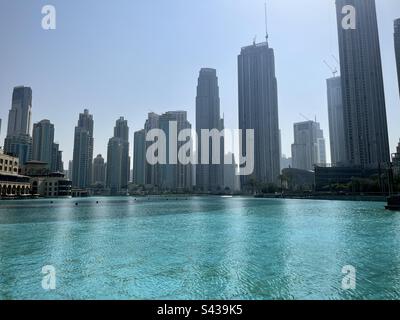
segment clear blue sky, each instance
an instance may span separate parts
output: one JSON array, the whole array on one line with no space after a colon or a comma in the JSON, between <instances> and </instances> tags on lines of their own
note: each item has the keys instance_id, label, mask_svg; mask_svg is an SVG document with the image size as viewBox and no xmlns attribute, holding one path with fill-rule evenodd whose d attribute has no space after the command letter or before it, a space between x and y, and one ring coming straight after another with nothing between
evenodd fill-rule
<instances>
[{"instance_id":1,"label":"clear blue sky","mask_svg":"<svg viewBox=\"0 0 400 320\"><path fill-rule=\"evenodd\" d=\"M262 42L264 38L264 14L263 0L148 0L144 1L128 0L107 1L91 0L0 0L0 116L3 120L1 139L3 143L13 86L22 85L31 86L33 90L33 122L47 118L55 124L56 140L61 144L66 164L72 157L74 128L80 111L88 107L95 118L95 154L101 153L106 156L107 141L112 134L115 120L124 115L129 121L132 144L134 131L142 128L148 111L187 110L194 126L196 84L199 68L204 67L217 68L220 84L221 108L225 115L227 127L237 128L237 57L241 47L252 43L254 35ZM283 152L289 156L293 136L293 123L303 120L301 113L312 119L316 116L321 123L328 141L328 123L325 80L331 74L322 61L326 59L334 64L331 54L338 56L334 0L269 0L270 45L275 48ZM393 39L393 20L400 16L400 0L377 0L378 14L391 147L393 151L400 136L400 102L396 76ZM47 4L53 4L57 10L57 30L44 32L41 27L41 7Z\"/></svg>"}]
</instances>

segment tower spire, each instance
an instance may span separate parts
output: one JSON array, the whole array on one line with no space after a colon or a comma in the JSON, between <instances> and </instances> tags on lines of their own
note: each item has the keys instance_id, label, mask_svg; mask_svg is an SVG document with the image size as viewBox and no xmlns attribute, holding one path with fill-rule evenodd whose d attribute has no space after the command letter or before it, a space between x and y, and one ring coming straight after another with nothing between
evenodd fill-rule
<instances>
[{"instance_id":1,"label":"tower spire","mask_svg":"<svg viewBox=\"0 0 400 320\"><path fill-rule=\"evenodd\" d=\"M265 1L265 25L266 37L266 41L268 45L269 34L268 33L268 22L267 7L267 1Z\"/></svg>"}]
</instances>

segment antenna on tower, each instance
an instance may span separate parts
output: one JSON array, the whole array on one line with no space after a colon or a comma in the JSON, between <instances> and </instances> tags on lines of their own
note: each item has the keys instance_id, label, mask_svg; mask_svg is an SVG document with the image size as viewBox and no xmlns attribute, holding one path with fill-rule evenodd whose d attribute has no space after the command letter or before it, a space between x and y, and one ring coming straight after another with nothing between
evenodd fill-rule
<instances>
[{"instance_id":1,"label":"antenna on tower","mask_svg":"<svg viewBox=\"0 0 400 320\"><path fill-rule=\"evenodd\" d=\"M268 32L268 21L267 6L267 1L265 1L265 23L266 39L267 44L268 42L269 35Z\"/></svg>"},{"instance_id":2,"label":"antenna on tower","mask_svg":"<svg viewBox=\"0 0 400 320\"><path fill-rule=\"evenodd\" d=\"M335 68L334 68L330 65L324 60L325 61L323 61L326 66L330 69L334 77L336 77L336 75L338 72L339 71Z\"/></svg>"}]
</instances>

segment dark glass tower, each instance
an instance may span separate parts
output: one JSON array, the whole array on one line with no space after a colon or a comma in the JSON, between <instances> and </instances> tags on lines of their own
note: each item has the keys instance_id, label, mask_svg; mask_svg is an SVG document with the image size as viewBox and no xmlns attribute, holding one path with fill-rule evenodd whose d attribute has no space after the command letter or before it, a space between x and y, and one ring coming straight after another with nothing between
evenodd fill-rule
<instances>
[{"instance_id":1,"label":"dark glass tower","mask_svg":"<svg viewBox=\"0 0 400 320\"><path fill-rule=\"evenodd\" d=\"M212 155L213 143L210 139L209 148L209 165L201 163L202 155L202 151L201 130L211 130L215 129L221 132L224 128L223 121L220 116L220 104L218 80L216 69L204 68L200 70L198 80L196 102L196 130L199 142L198 149L198 155L199 163L196 167L196 187L204 192L213 191L223 188L224 181L223 174L224 139L220 140L221 145L220 149L221 155L220 164L212 164Z\"/></svg>"},{"instance_id":2,"label":"dark glass tower","mask_svg":"<svg viewBox=\"0 0 400 320\"><path fill-rule=\"evenodd\" d=\"M375 0L336 0L341 71L346 151L346 162L350 165L369 167L376 167L390 161L390 152L388 138L387 120L379 39ZM342 26L342 21L346 15L342 13L343 7L350 4L356 11L356 29L347 29Z\"/></svg>"},{"instance_id":3,"label":"dark glass tower","mask_svg":"<svg viewBox=\"0 0 400 320\"><path fill-rule=\"evenodd\" d=\"M129 180L130 170L129 143L129 129L127 120L122 117L117 120L114 129L114 137L109 140L107 160L107 175L106 184L108 188L110 188L112 194L118 194L127 190Z\"/></svg>"},{"instance_id":4,"label":"dark glass tower","mask_svg":"<svg viewBox=\"0 0 400 320\"><path fill-rule=\"evenodd\" d=\"M85 112L80 114L78 124L75 128L74 142L73 161L73 173L72 178L74 188L80 188L84 189L89 187L92 182L92 175L93 153L94 142L93 133L94 124L93 117L88 110L83 110Z\"/></svg>"},{"instance_id":5,"label":"dark glass tower","mask_svg":"<svg viewBox=\"0 0 400 320\"><path fill-rule=\"evenodd\" d=\"M343 118L343 104L341 82L341 77L333 77L328 79L327 80L327 95L328 107L329 123L330 139L331 159L332 165L337 166L342 165L346 160L346 155L345 140Z\"/></svg>"},{"instance_id":6,"label":"dark glass tower","mask_svg":"<svg viewBox=\"0 0 400 320\"><path fill-rule=\"evenodd\" d=\"M394 39L395 47L396 61L398 77L399 91L400 93L400 18L398 19L396 19L394 23Z\"/></svg>"},{"instance_id":7,"label":"dark glass tower","mask_svg":"<svg viewBox=\"0 0 400 320\"><path fill-rule=\"evenodd\" d=\"M19 158L20 164L24 165L26 162L31 160L32 156L31 120L32 114L32 89L24 86L14 88L12 98L12 106L9 112L7 135L4 144L4 149L5 153L10 154Z\"/></svg>"},{"instance_id":8,"label":"dark glass tower","mask_svg":"<svg viewBox=\"0 0 400 320\"><path fill-rule=\"evenodd\" d=\"M275 74L275 63L274 50L268 46L268 42L258 44L253 43L253 45L242 48L241 53L238 58L239 96L239 127L242 131L242 149L244 154L246 147L246 139L245 134L247 129L253 129L255 134L254 149L254 171L252 176L242 178L242 184L246 184L250 178L254 179L257 183L277 183L280 173L280 140L278 107L277 80Z\"/></svg>"}]
</instances>

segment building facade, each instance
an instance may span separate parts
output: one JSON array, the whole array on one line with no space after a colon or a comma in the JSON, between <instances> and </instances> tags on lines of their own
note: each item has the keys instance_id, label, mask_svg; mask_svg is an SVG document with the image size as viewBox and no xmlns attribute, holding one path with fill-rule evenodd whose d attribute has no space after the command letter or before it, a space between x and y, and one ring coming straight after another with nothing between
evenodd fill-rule
<instances>
[{"instance_id":1,"label":"building facade","mask_svg":"<svg viewBox=\"0 0 400 320\"><path fill-rule=\"evenodd\" d=\"M54 133L54 125L48 120L43 120L34 124L33 128L33 132L32 139L33 139L32 146L32 160L44 162L48 164L50 169L53 165L53 155Z\"/></svg>"},{"instance_id":2,"label":"building facade","mask_svg":"<svg viewBox=\"0 0 400 320\"><path fill-rule=\"evenodd\" d=\"M118 194L127 190L128 186L130 171L129 142L129 129L127 121L121 117L116 123L114 130L114 136L110 139L108 144L107 165L106 185L110 190L112 194Z\"/></svg>"},{"instance_id":3,"label":"building facade","mask_svg":"<svg viewBox=\"0 0 400 320\"><path fill-rule=\"evenodd\" d=\"M242 177L242 184L246 184L252 178L259 183L278 183L280 172L280 141L278 107L277 80L275 74L275 61L274 50L266 43L255 44L242 48L241 53L238 58L239 101L239 127L242 131L242 142L241 149L242 155L246 149L246 130L250 129L254 130L255 137L254 144L254 171L252 175L247 177Z\"/></svg>"},{"instance_id":4,"label":"building facade","mask_svg":"<svg viewBox=\"0 0 400 320\"><path fill-rule=\"evenodd\" d=\"M335 77L327 79L327 91L328 105L329 127L330 140L331 160L332 165L336 166L343 165L346 161L345 133L344 128L344 120L341 81L341 77Z\"/></svg>"},{"instance_id":5,"label":"building facade","mask_svg":"<svg viewBox=\"0 0 400 320\"><path fill-rule=\"evenodd\" d=\"M75 128L73 158L73 169L72 180L74 188L83 189L90 187L92 180L92 173L93 153L94 141L93 132L94 124L93 117L86 108L83 113L80 114L78 124Z\"/></svg>"},{"instance_id":6,"label":"building facade","mask_svg":"<svg viewBox=\"0 0 400 320\"><path fill-rule=\"evenodd\" d=\"M146 184L146 171L145 173L146 167L146 134L144 129L141 130L134 133L134 139L133 162L133 183L139 186L142 186Z\"/></svg>"},{"instance_id":7,"label":"building facade","mask_svg":"<svg viewBox=\"0 0 400 320\"><path fill-rule=\"evenodd\" d=\"M348 165L368 167L377 167L381 164L386 164L390 162L390 156L385 99L379 38L375 0L336 0L340 59L344 117L345 144L346 148L346 158ZM355 29L344 27L342 22L346 15L342 13L343 6L352 5L356 11L356 22Z\"/></svg>"},{"instance_id":8,"label":"building facade","mask_svg":"<svg viewBox=\"0 0 400 320\"><path fill-rule=\"evenodd\" d=\"M31 188L30 179L27 177L19 174L19 159L17 158L3 153L3 150L0 149L0 198L27 196L31 193Z\"/></svg>"},{"instance_id":9,"label":"building facade","mask_svg":"<svg viewBox=\"0 0 400 320\"><path fill-rule=\"evenodd\" d=\"M160 181L159 186L161 190L186 191L191 190L192 186L192 164L183 164L178 161L176 163L170 163L170 153L174 152L173 158L178 159L178 150L187 142L178 141L178 136L173 136L174 134L170 129L171 123L176 123L177 134L186 129L191 130L191 125L187 119L187 111L172 111L162 114L159 118L159 127L165 134L167 144L166 147L166 154L167 164L163 164L159 166ZM173 144L177 146L176 150L170 145Z\"/></svg>"},{"instance_id":10,"label":"building facade","mask_svg":"<svg viewBox=\"0 0 400 320\"><path fill-rule=\"evenodd\" d=\"M106 164L104 159L100 153L94 160L93 163L93 184L96 185L100 185L105 186L106 182Z\"/></svg>"},{"instance_id":11,"label":"building facade","mask_svg":"<svg viewBox=\"0 0 400 320\"><path fill-rule=\"evenodd\" d=\"M12 106L9 112L7 134L4 144L4 152L11 155L18 157L21 165L23 165L32 158L32 146L31 129L32 107L32 88L20 86L22 87L15 87L13 91L12 100Z\"/></svg>"},{"instance_id":12,"label":"building facade","mask_svg":"<svg viewBox=\"0 0 400 320\"><path fill-rule=\"evenodd\" d=\"M292 164L294 169L313 170L315 165L326 165L326 155L325 142L323 132L320 128L320 124L318 122L310 121L298 123L294 123L294 143L292 146Z\"/></svg>"},{"instance_id":13,"label":"building facade","mask_svg":"<svg viewBox=\"0 0 400 320\"><path fill-rule=\"evenodd\" d=\"M24 175L29 177L32 188L31 193L35 196L50 198L57 197L70 197L72 193L72 182L66 178L63 173L57 172L52 172L49 168L47 162L35 161L29 161L24 167L22 171Z\"/></svg>"},{"instance_id":14,"label":"building facade","mask_svg":"<svg viewBox=\"0 0 400 320\"><path fill-rule=\"evenodd\" d=\"M187 111L171 111L160 115L153 113L149 113L144 129L135 133L134 152L134 168L133 173L135 185L141 185L161 191L174 191L181 192L192 188L192 164L182 164L177 160L177 164L169 162L170 156L178 159L178 152L182 145L192 142L189 140L185 142L178 141L178 136L175 136L171 129L170 125L175 126L177 135L183 130L187 129L191 130L191 125L187 119ZM147 158L147 152L149 148L156 141L146 141L147 134L154 129L160 130L165 136L166 148L165 153L166 164L157 163L153 164L150 162L156 162L156 155L149 153ZM176 151L171 145L176 143ZM174 151L174 155L170 154Z\"/></svg>"},{"instance_id":15,"label":"building facade","mask_svg":"<svg viewBox=\"0 0 400 320\"><path fill-rule=\"evenodd\" d=\"M212 164L213 153L212 153L214 140L213 142L210 138L208 152L208 164L202 164L202 147L201 130L217 130L221 133L224 128L224 123L220 116L220 103L218 79L216 69L204 68L200 70L198 80L196 102L196 130L198 138L198 146L197 150L198 160L198 165L196 165L196 188L205 192L218 190L223 188L224 184L224 138L214 143L220 143L220 164Z\"/></svg>"},{"instance_id":16,"label":"building facade","mask_svg":"<svg viewBox=\"0 0 400 320\"><path fill-rule=\"evenodd\" d=\"M398 78L399 94L400 92L400 18L398 19L396 19L394 23L394 37L395 49L396 61Z\"/></svg>"}]
</instances>

